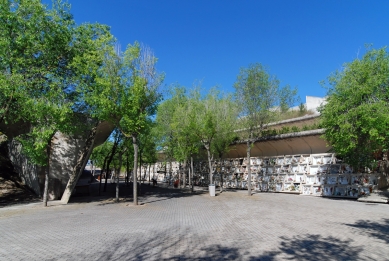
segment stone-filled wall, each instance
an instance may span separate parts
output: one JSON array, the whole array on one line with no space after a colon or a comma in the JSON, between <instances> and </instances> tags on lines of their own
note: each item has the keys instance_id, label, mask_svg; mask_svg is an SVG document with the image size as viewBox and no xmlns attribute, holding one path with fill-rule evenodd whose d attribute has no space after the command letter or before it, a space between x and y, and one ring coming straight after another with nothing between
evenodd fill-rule
<instances>
[{"instance_id":1,"label":"stone-filled wall","mask_svg":"<svg viewBox=\"0 0 389 261\"><path fill-rule=\"evenodd\" d=\"M274 157L252 157L250 160L250 166L252 174L252 187L256 190L262 192L275 192L319 196L356 198L367 195L376 190L388 185L387 178L379 173L379 166L373 170L366 169L364 172L355 171L347 164L337 159L335 155L330 153L322 154L304 154L286 155ZM246 158L229 158L222 161L213 161L213 177L216 186L222 186L227 189L247 189L248 163ZM158 162L152 168L151 175L160 182L168 182L172 183L179 178L180 166L177 162ZM199 161L194 163L194 180L195 184L207 186L209 182L209 176L208 165L206 161Z\"/></svg>"}]
</instances>

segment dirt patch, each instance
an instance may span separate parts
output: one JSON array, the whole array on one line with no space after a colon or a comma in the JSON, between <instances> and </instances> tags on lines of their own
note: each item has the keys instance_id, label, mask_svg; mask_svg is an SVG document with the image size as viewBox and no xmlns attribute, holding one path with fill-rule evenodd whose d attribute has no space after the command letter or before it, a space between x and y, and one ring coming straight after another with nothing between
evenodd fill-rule
<instances>
[{"instance_id":1,"label":"dirt patch","mask_svg":"<svg viewBox=\"0 0 389 261\"><path fill-rule=\"evenodd\" d=\"M39 197L37 196L28 189L23 185L13 181L0 176L0 207L1 207L22 203L29 203L36 202L40 201Z\"/></svg>"}]
</instances>

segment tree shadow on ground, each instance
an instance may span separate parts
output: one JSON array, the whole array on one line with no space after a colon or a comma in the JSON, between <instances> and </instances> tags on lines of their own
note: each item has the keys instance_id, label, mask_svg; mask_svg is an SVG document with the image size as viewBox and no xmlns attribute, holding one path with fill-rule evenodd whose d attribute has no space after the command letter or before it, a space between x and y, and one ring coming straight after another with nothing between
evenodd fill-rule
<instances>
[{"instance_id":1,"label":"tree shadow on ground","mask_svg":"<svg viewBox=\"0 0 389 261\"><path fill-rule=\"evenodd\" d=\"M209 237L201 236L197 235L195 231L188 230L186 233L180 233L174 234L167 229L166 232L155 233L151 231L136 235L132 235L108 244L90 257L84 254L79 254L74 258L79 259L110 260L134 260L138 261L149 260L210 260L214 261L225 260L265 260L269 261L276 260L313 260L317 261L326 260L361 260L360 254L364 248L349 245L353 242L351 239L344 240L334 237L324 237L312 234L290 237L279 237L282 240L279 246L274 246L274 250L266 251L259 255L250 255L250 249L259 250L265 242L229 241L228 245L223 242L212 242ZM150 237L153 233L156 236Z\"/></svg>"},{"instance_id":2,"label":"tree shadow on ground","mask_svg":"<svg viewBox=\"0 0 389 261\"><path fill-rule=\"evenodd\" d=\"M220 244L214 244L204 247L197 247L195 244L190 246L183 246L183 241L201 242L205 242L207 239L195 235L191 232L187 234L175 235L166 230L166 233L162 232L157 233L152 238L144 239L146 236L138 235L139 237L135 239L131 237L124 238L108 244L97 252L95 252L90 256L84 253L75 254L69 253L76 260L86 259L101 260L134 260L138 261L149 260L196 260L194 261L207 260L217 261L226 260L243 260L239 254L239 247L227 247Z\"/></svg>"},{"instance_id":3,"label":"tree shadow on ground","mask_svg":"<svg viewBox=\"0 0 389 261\"><path fill-rule=\"evenodd\" d=\"M189 197L208 193L209 192L201 188L196 188L193 193L189 188L179 188L167 187L165 184L154 187L148 184L141 184L138 188L138 197L139 203L142 203L146 204L163 200L166 200L174 198L178 198ZM103 204L107 204L107 202L113 203L116 196L116 183L108 183L107 188L105 192L103 190L104 184L102 184L101 192L99 196L99 183L91 183L90 186L90 193L87 195L82 195L72 196L69 202L72 203L77 203L104 202ZM120 202L133 202L133 186L131 182L128 186L122 181L119 186L119 194Z\"/></svg>"},{"instance_id":4,"label":"tree shadow on ground","mask_svg":"<svg viewBox=\"0 0 389 261\"><path fill-rule=\"evenodd\" d=\"M318 261L323 260L358 260L363 248L358 246L357 247L349 245L354 241L350 239L342 240L332 236L328 237L323 237L319 235L308 234L308 235L290 237L280 237L282 241L277 250L266 252L261 256L249 258L252 260L314 260Z\"/></svg>"},{"instance_id":5,"label":"tree shadow on ground","mask_svg":"<svg viewBox=\"0 0 389 261\"><path fill-rule=\"evenodd\" d=\"M380 221L360 220L356 222L353 224L347 224L345 225L358 229L354 231L359 235L364 235L364 236L368 235L377 239L382 240L389 244L389 218L384 218Z\"/></svg>"},{"instance_id":6,"label":"tree shadow on ground","mask_svg":"<svg viewBox=\"0 0 389 261\"><path fill-rule=\"evenodd\" d=\"M174 198L179 198L190 197L209 193L207 187L201 187L195 186L193 193L189 187L183 188L175 188L166 184L160 184L154 187L151 184L145 183L138 186L138 199L140 203L147 204L164 200L168 200ZM104 183L101 186L101 191L99 196L99 182L90 183L89 194L71 196L69 203L80 203L105 202L101 204L108 204L115 203L114 201L116 193L116 183L107 183L107 188L105 192L103 192ZM133 186L131 182L128 186L124 182L120 182L119 191L120 202L133 202ZM244 190L228 189L222 192L240 192ZM220 196L220 190L216 190L216 196Z\"/></svg>"}]
</instances>

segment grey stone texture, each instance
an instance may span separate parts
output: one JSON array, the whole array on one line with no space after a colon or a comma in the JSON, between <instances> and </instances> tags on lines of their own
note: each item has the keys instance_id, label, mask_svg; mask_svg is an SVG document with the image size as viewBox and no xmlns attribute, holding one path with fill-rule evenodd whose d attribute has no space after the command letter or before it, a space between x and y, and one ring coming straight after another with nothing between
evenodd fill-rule
<instances>
[{"instance_id":1,"label":"grey stone texture","mask_svg":"<svg viewBox=\"0 0 389 261\"><path fill-rule=\"evenodd\" d=\"M80 136L72 136L66 135L57 131L52 140L52 148L50 160L49 200L53 200L58 199L62 196L74 167L85 145L85 141L82 135ZM13 164L16 172L18 173L24 184L28 186L39 196L43 195L45 173L46 169L33 164L23 153L21 144L13 138L8 144L9 157ZM94 143L95 147L103 143L108 138L114 127L112 123L106 122L102 122L98 125ZM89 130L84 130L84 137ZM19 124L15 124L15 126L7 126L15 128ZM7 132L13 132L12 128ZM23 132L27 132L27 127Z\"/></svg>"},{"instance_id":2,"label":"grey stone texture","mask_svg":"<svg viewBox=\"0 0 389 261\"><path fill-rule=\"evenodd\" d=\"M115 203L110 199L91 197L85 202L74 200L67 205L62 205L57 201L50 201L47 209L38 204L22 205L0 209L0 260L389 260L389 205L383 204L362 203L351 200L337 200L319 197L291 195L274 193L259 193L249 197L246 191L228 191L211 198L206 191L197 191L193 194L188 191L165 189L155 193L147 193L139 198L142 205L133 206L131 200L123 198L120 203Z\"/></svg>"},{"instance_id":3,"label":"grey stone texture","mask_svg":"<svg viewBox=\"0 0 389 261\"><path fill-rule=\"evenodd\" d=\"M84 145L84 141L81 139L76 139L63 134L58 131L53 138L52 147L52 154L50 158L51 164L50 169L49 192L49 200L57 199L61 196L66 185L73 168L77 161L77 155ZM15 168L15 170L19 175L24 183L28 186L33 189L36 194L40 196L43 194L45 171L46 171L45 167L40 167L32 163L23 153L21 144L15 140L11 140L8 147L9 151L9 156Z\"/></svg>"}]
</instances>

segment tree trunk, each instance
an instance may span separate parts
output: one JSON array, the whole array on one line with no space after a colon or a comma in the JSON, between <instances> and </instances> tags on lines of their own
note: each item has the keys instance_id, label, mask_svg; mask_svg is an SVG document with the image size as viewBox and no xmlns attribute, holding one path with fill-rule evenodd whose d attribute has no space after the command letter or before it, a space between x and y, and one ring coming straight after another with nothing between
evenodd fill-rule
<instances>
[{"instance_id":1,"label":"tree trunk","mask_svg":"<svg viewBox=\"0 0 389 261\"><path fill-rule=\"evenodd\" d=\"M173 179L172 174L172 161L170 158L169 173L169 186L171 182L172 184L170 185L174 185L173 182L172 177Z\"/></svg>"},{"instance_id":2,"label":"tree trunk","mask_svg":"<svg viewBox=\"0 0 389 261\"><path fill-rule=\"evenodd\" d=\"M116 152L117 147L119 142L119 138L116 138L113 146L111 152L110 156L107 162L107 165L106 170L107 168L105 180L104 189L103 191L106 192L107 187L108 175L110 168L109 168L114 156Z\"/></svg>"},{"instance_id":3,"label":"tree trunk","mask_svg":"<svg viewBox=\"0 0 389 261\"><path fill-rule=\"evenodd\" d=\"M74 168L70 176L68 183L62 196L61 201L62 203L67 204L70 198L71 194L77 183L79 178L80 177L91 154L93 150L94 140L96 134L97 128L97 123L96 126L92 128L86 140L84 149L81 151L80 156L75 167Z\"/></svg>"},{"instance_id":4,"label":"tree trunk","mask_svg":"<svg viewBox=\"0 0 389 261\"><path fill-rule=\"evenodd\" d=\"M165 163L164 170L165 168L164 174L164 178L166 182L167 173L167 170L166 161ZM169 184L168 183L168 185L169 185Z\"/></svg>"},{"instance_id":5,"label":"tree trunk","mask_svg":"<svg viewBox=\"0 0 389 261\"><path fill-rule=\"evenodd\" d=\"M134 165L133 182L133 197L134 205L138 205L137 188L137 170L138 156L138 152L137 135L133 133L132 138L134 150Z\"/></svg>"},{"instance_id":6,"label":"tree trunk","mask_svg":"<svg viewBox=\"0 0 389 261\"><path fill-rule=\"evenodd\" d=\"M248 174L248 195L251 196L251 164L250 159L251 149L251 145L250 141L247 141L247 158L248 164L247 162Z\"/></svg>"},{"instance_id":7,"label":"tree trunk","mask_svg":"<svg viewBox=\"0 0 389 261\"><path fill-rule=\"evenodd\" d=\"M49 170L50 166L51 165L47 164L45 174L44 192L43 195L43 206L46 207L47 207L48 198L48 194L49 178Z\"/></svg>"},{"instance_id":8,"label":"tree trunk","mask_svg":"<svg viewBox=\"0 0 389 261\"><path fill-rule=\"evenodd\" d=\"M181 179L182 181L181 175L182 177L181 172L181 163L179 163L178 178L178 188L181 188Z\"/></svg>"},{"instance_id":9,"label":"tree trunk","mask_svg":"<svg viewBox=\"0 0 389 261\"><path fill-rule=\"evenodd\" d=\"M191 170L192 172L191 166L191 162L193 161L190 161L188 168L188 184L190 189L192 186L192 180L193 174L190 173L192 173Z\"/></svg>"},{"instance_id":10,"label":"tree trunk","mask_svg":"<svg viewBox=\"0 0 389 261\"><path fill-rule=\"evenodd\" d=\"M144 166L144 168L143 183L143 185L146 180L147 174L147 170L149 165L147 163L145 168Z\"/></svg>"},{"instance_id":11,"label":"tree trunk","mask_svg":"<svg viewBox=\"0 0 389 261\"><path fill-rule=\"evenodd\" d=\"M140 180L139 181L139 186L140 184L138 191L138 195L141 195L141 191L142 177L142 169L141 162L139 162L139 176ZM139 155L139 159L141 156L142 155ZM137 173L138 175L138 172Z\"/></svg>"},{"instance_id":12,"label":"tree trunk","mask_svg":"<svg viewBox=\"0 0 389 261\"><path fill-rule=\"evenodd\" d=\"M51 149L51 145L52 139L55 133L53 133L50 137L49 141L48 141L46 150L47 158L47 163L45 175L44 191L43 198L43 203L44 207L47 207L48 197L49 178L50 168L50 161Z\"/></svg>"},{"instance_id":13,"label":"tree trunk","mask_svg":"<svg viewBox=\"0 0 389 261\"><path fill-rule=\"evenodd\" d=\"M107 186L108 177L110 172L109 166L110 168L110 163L108 159L107 164L105 170L105 180L104 185L103 192L106 192Z\"/></svg>"},{"instance_id":14,"label":"tree trunk","mask_svg":"<svg viewBox=\"0 0 389 261\"><path fill-rule=\"evenodd\" d=\"M95 166L92 160L91 162L91 171L93 178L95 174Z\"/></svg>"},{"instance_id":15,"label":"tree trunk","mask_svg":"<svg viewBox=\"0 0 389 261\"><path fill-rule=\"evenodd\" d=\"M188 179L188 187L191 188L191 173L190 162L189 160L187 169Z\"/></svg>"},{"instance_id":16,"label":"tree trunk","mask_svg":"<svg viewBox=\"0 0 389 261\"><path fill-rule=\"evenodd\" d=\"M150 172L151 164L148 165L148 171L149 169L148 174L148 176L149 186L151 181L150 175Z\"/></svg>"},{"instance_id":17,"label":"tree trunk","mask_svg":"<svg viewBox=\"0 0 389 261\"><path fill-rule=\"evenodd\" d=\"M126 165L126 186L128 186L129 180L130 171L129 164L129 152L127 152Z\"/></svg>"},{"instance_id":18,"label":"tree trunk","mask_svg":"<svg viewBox=\"0 0 389 261\"><path fill-rule=\"evenodd\" d=\"M183 188L187 187L186 186L186 173L188 168L187 167L187 161L185 158L183 169Z\"/></svg>"},{"instance_id":19,"label":"tree trunk","mask_svg":"<svg viewBox=\"0 0 389 261\"><path fill-rule=\"evenodd\" d=\"M208 157L209 167L209 176L210 174L209 178L210 184L213 184L212 169L211 155L210 150L210 146L206 146L207 153Z\"/></svg>"},{"instance_id":20,"label":"tree trunk","mask_svg":"<svg viewBox=\"0 0 389 261\"><path fill-rule=\"evenodd\" d=\"M99 196L101 195L101 191L102 177L103 173L105 169L108 158L108 155L107 155L104 160L104 162L100 173L100 177L99 190Z\"/></svg>"},{"instance_id":21,"label":"tree trunk","mask_svg":"<svg viewBox=\"0 0 389 261\"><path fill-rule=\"evenodd\" d=\"M141 178L140 183L143 183L142 172L142 145L140 150L139 148L139 168L140 180Z\"/></svg>"},{"instance_id":22,"label":"tree trunk","mask_svg":"<svg viewBox=\"0 0 389 261\"><path fill-rule=\"evenodd\" d=\"M223 168L224 164L222 160L222 154L219 154L220 164L220 192L223 192Z\"/></svg>"},{"instance_id":23,"label":"tree trunk","mask_svg":"<svg viewBox=\"0 0 389 261\"><path fill-rule=\"evenodd\" d=\"M192 177L190 178L192 178L192 182L191 191L194 192L194 179L193 181L194 175L193 161L193 157L191 155L191 173Z\"/></svg>"},{"instance_id":24,"label":"tree trunk","mask_svg":"<svg viewBox=\"0 0 389 261\"><path fill-rule=\"evenodd\" d=\"M184 176L184 188L186 188L186 182L190 180L190 167L189 160L186 160L186 166Z\"/></svg>"},{"instance_id":25,"label":"tree trunk","mask_svg":"<svg viewBox=\"0 0 389 261\"><path fill-rule=\"evenodd\" d=\"M122 159L123 151L120 151L119 154L119 162L118 167L116 173L116 201L118 204L119 200L119 182L120 174L122 163Z\"/></svg>"}]
</instances>

